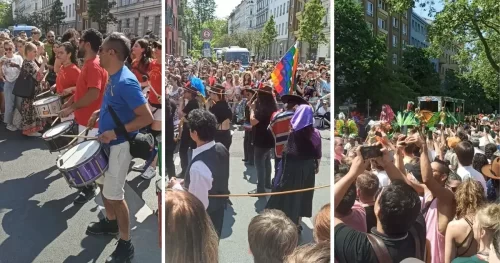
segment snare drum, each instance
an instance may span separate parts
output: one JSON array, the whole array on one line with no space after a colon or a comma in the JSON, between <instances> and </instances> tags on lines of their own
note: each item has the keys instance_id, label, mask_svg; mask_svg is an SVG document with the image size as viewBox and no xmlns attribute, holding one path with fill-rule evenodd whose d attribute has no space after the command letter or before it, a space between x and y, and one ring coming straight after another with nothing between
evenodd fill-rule
<instances>
[{"instance_id":1,"label":"snare drum","mask_svg":"<svg viewBox=\"0 0 500 263\"><path fill-rule=\"evenodd\" d=\"M105 173L108 168L109 151L104 148L101 143L96 140L88 140L77 144L64 153L57 161L57 167L67 181L70 186L77 187L87 186Z\"/></svg>"},{"instance_id":2,"label":"snare drum","mask_svg":"<svg viewBox=\"0 0 500 263\"><path fill-rule=\"evenodd\" d=\"M78 135L78 125L72 120L69 121L65 121L60 123L61 124L56 125L45 132L42 136L48 146L50 152L59 151L69 146L69 144L74 138L64 137L60 135Z\"/></svg>"},{"instance_id":3,"label":"snare drum","mask_svg":"<svg viewBox=\"0 0 500 263\"><path fill-rule=\"evenodd\" d=\"M41 118L45 118L58 116L58 114L60 111L62 107L60 98L57 96L52 96L50 97L45 98L35 101L33 104L38 116Z\"/></svg>"}]
</instances>

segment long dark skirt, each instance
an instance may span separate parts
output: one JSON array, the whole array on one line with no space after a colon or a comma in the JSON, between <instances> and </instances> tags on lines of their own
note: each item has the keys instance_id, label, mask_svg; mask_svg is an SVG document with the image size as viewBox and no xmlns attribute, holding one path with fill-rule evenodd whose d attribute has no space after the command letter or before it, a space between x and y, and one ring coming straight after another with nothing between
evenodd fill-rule
<instances>
[{"instance_id":1,"label":"long dark skirt","mask_svg":"<svg viewBox=\"0 0 500 263\"><path fill-rule=\"evenodd\" d=\"M315 187L315 159L305 160L294 158L289 155L285 157L287 159L284 167L282 185L278 185L272 192L278 192ZM271 209L277 209L283 211L295 224L299 224L299 217L312 217L312 204L314 191L308 191L297 193L271 196L267 204L266 208Z\"/></svg>"}]
</instances>

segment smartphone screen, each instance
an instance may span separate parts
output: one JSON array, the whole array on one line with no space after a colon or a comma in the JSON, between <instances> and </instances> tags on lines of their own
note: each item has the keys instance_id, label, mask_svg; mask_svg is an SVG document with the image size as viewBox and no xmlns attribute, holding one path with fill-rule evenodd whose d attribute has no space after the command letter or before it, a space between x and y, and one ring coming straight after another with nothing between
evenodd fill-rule
<instances>
[{"instance_id":1,"label":"smartphone screen","mask_svg":"<svg viewBox=\"0 0 500 263\"><path fill-rule=\"evenodd\" d=\"M376 145L374 146L362 146L360 150L361 150L361 154L364 160L366 160L379 157L382 156L382 151L381 153L382 146L380 145Z\"/></svg>"}]
</instances>

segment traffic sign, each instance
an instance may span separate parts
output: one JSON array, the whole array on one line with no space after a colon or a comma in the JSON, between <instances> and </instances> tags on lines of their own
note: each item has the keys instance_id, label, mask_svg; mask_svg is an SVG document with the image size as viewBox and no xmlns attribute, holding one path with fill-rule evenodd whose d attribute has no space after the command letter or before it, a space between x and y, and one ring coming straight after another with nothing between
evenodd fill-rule
<instances>
[{"instance_id":1,"label":"traffic sign","mask_svg":"<svg viewBox=\"0 0 500 263\"><path fill-rule=\"evenodd\" d=\"M203 29L202 32L202 39L205 40L211 40L212 36L212 31L208 29Z\"/></svg>"},{"instance_id":2,"label":"traffic sign","mask_svg":"<svg viewBox=\"0 0 500 263\"><path fill-rule=\"evenodd\" d=\"M202 53L203 57L207 58L211 57L211 49L210 42L208 41L204 41L202 47Z\"/></svg>"}]
</instances>

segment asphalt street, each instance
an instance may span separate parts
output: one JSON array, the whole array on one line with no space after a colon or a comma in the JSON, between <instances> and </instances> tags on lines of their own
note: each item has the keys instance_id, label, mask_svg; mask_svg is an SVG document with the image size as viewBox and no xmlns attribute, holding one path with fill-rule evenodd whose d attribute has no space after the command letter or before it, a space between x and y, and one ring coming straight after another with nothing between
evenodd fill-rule
<instances>
[{"instance_id":1,"label":"asphalt street","mask_svg":"<svg viewBox=\"0 0 500 263\"><path fill-rule=\"evenodd\" d=\"M49 153L43 139L23 137L19 132L9 132L0 124L0 263L45 263L62 262L66 263L103 262L114 250L117 240L112 237L101 237L89 236L84 233L89 222L96 221L104 214L100 195L83 205L76 206L72 203L77 194L75 189L70 188L55 166L58 153ZM125 198L129 204L132 241L135 247L135 257L133 262L161 262L161 250L158 244L158 232L157 217L153 212L157 207L157 200L155 182L160 177L156 177L149 181L143 180L137 172L130 172L127 178Z\"/></svg>"},{"instance_id":2,"label":"asphalt street","mask_svg":"<svg viewBox=\"0 0 500 263\"><path fill-rule=\"evenodd\" d=\"M263 197L259 198L251 197L235 197L230 199L233 205L228 207L225 213L224 224L219 247L219 251L220 263L253 263L253 258L249 250L247 235L248 226L252 218L265 208L268 198ZM257 177L254 166L245 166L241 160L243 159L243 145L244 131L235 131L230 149L230 170L229 189L232 194L246 194L247 192L256 188ZM316 177L315 186L330 185L330 130L320 131L323 138L322 143L322 159L320 165L320 170ZM315 216L322 206L330 202L330 188L324 188L315 191L313 202L313 217ZM303 231L299 241L302 244L313 242L312 225L313 218L304 218L303 217L302 222ZM176 172L180 173L180 159L176 156L174 163L176 164ZM169 248L165 248L167 254Z\"/></svg>"}]
</instances>

